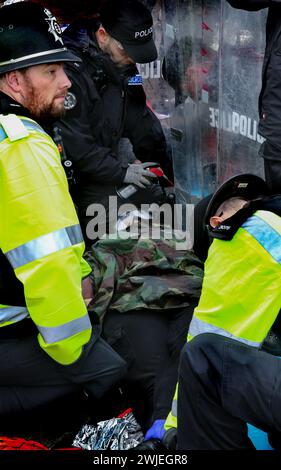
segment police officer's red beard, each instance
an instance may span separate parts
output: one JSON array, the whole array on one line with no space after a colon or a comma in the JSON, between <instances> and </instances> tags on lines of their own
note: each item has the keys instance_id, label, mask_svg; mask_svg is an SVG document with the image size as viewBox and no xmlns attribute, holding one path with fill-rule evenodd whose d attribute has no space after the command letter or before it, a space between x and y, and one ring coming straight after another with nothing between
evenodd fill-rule
<instances>
[{"instance_id":1,"label":"police officer's red beard","mask_svg":"<svg viewBox=\"0 0 281 470\"><path fill-rule=\"evenodd\" d=\"M64 103L63 97L65 97L67 93L67 87L63 92L61 91L56 95L51 98L47 99L44 95L44 91L36 87L31 83L27 81L26 86L23 102L22 104L29 110L31 116L36 119L40 121L47 122L58 119L64 116L65 112Z\"/></svg>"}]
</instances>

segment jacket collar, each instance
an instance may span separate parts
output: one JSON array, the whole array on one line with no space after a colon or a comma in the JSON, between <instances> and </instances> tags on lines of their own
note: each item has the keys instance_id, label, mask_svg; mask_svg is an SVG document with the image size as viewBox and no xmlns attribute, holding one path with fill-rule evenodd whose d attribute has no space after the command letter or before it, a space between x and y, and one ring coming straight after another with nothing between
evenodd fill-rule
<instances>
[{"instance_id":1,"label":"jacket collar","mask_svg":"<svg viewBox=\"0 0 281 470\"><path fill-rule=\"evenodd\" d=\"M3 114L14 114L23 116L28 117L30 117L30 114L28 110L12 98L6 94L0 91L0 113Z\"/></svg>"},{"instance_id":2,"label":"jacket collar","mask_svg":"<svg viewBox=\"0 0 281 470\"><path fill-rule=\"evenodd\" d=\"M211 238L226 240L231 240L235 234L248 218L252 216L257 210L264 210L272 212L281 217L281 195L274 195L276 196L271 196L257 199L250 202L231 217L223 221L223 223L213 229L209 229L209 234Z\"/></svg>"},{"instance_id":3,"label":"jacket collar","mask_svg":"<svg viewBox=\"0 0 281 470\"><path fill-rule=\"evenodd\" d=\"M12 98L6 94L0 91L0 113L5 115L10 114L14 114L32 119L36 121L49 135L52 135L53 129L54 119L51 117L49 122L44 122L32 116L28 109L23 106L17 102Z\"/></svg>"}]
</instances>

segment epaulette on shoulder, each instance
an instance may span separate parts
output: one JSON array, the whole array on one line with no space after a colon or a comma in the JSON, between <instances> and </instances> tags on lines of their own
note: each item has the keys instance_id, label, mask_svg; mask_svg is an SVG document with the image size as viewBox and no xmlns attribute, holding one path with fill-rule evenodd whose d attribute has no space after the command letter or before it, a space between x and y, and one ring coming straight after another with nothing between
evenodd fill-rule
<instances>
[{"instance_id":1,"label":"epaulette on shoulder","mask_svg":"<svg viewBox=\"0 0 281 470\"><path fill-rule=\"evenodd\" d=\"M16 141L23 138L28 136L29 132L27 128L19 117L14 114L12 114L4 115L0 114L0 123L7 136L11 142Z\"/></svg>"}]
</instances>

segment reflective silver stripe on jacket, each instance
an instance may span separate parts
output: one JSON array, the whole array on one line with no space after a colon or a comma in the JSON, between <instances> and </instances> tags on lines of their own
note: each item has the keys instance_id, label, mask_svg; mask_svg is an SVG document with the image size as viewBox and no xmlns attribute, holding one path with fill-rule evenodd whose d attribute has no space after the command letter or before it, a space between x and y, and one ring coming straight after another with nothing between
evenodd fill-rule
<instances>
[{"instance_id":1,"label":"reflective silver stripe on jacket","mask_svg":"<svg viewBox=\"0 0 281 470\"><path fill-rule=\"evenodd\" d=\"M58 251L76 244L83 242L83 237L80 226L79 224L64 228L42 236L28 242L16 248L5 253L7 257L14 269L18 268L24 265L48 255L52 254Z\"/></svg>"},{"instance_id":2,"label":"reflective silver stripe on jacket","mask_svg":"<svg viewBox=\"0 0 281 470\"><path fill-rule=\"evenodd\" d=\"M63 324L57 327L44 327L36 325L46 344L52 344L61 341L81 332L91 328L91 324L88 313L82 317Z\"/></svg>"},{"instance_id":3,"label":"reflective silver stripe on jacket","mask_svg":"<svg viewBox=\"0 0 281 470\"><path fill-rule=\"evenodd\" d=\"M7 307L0 307L0 324L3 324L7 322L12 322L14 323L22 320L29 317L29 313L26 307L22 306L23 307L14 306L11 306Z\"/></svg>"},{"instance_id":4,"label":"reflective silver stripe on jacket","mask_svg":"<svg viewBox=\"0 0 281 470\"><path fill-rule=\"evenodd\" d=\"M261 344L261 342L256 342L237 337L229 332L221 328L207 323L193 316L192 321L191 321L188 333L189 334L193 337L194 337L200 334L207 333L212 333L227 337L238 341L250 346L258 348Z\"/></svg>"},{"instance_id":5,"label":"reflective silver stripe on jacket","mask_svg":"<svg viewBox=\"0 0 281 470\"><path fill-rule=\"evenodd\" d=\"M172 417L173 415L176 419L177 417L177 400L175 399L173 399L171 411Z\"/></svg>"}]
</instances>

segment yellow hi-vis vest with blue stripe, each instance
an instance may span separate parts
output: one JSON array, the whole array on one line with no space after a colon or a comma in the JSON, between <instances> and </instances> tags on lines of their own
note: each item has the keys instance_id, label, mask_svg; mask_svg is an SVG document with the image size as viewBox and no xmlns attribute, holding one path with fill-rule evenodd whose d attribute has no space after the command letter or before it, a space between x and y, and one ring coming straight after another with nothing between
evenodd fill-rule
<instances>
[{"instance_id":1,"label":"yellow hi-vis vest with blue stripe","mask_svg":"<svg viewBox=\"0 0 281 470\"><path fill-rule=\"evenodd\" d=\"M73 203L69 194L67 180L61 164L59 152L53 141L36 122L26 118L20 118L14 115L0 116L0 247L12 266L16 276L23 283L26 307L0 306L0 328L30 316L39 331L38 340L42 349L57 362L64 365L71 364L79 358L83 347L89 340L91 335L91 325L81 292L81 280L91 271L89 266L83 259L84 243L79 223Z\"/></svg>"},{"instance_id":2,"label":"yellow hi-vis vest with blue stripe","mask_svg":"<svg viewBox=\"0 0 281 470\"><path fill-rule=\"evenodd\" d=\"M206 263L201 296L190 325L188 335L188 341L200 334L207 333L213 333L225 336L239 341L250 346L259 348L268 333L280 310L281 304L281 217L271 212L261 210L257 212L241 226L231 241L226 241L215 239L210 247ZM176 392L171 411L165 423L166 428L177 426L177 390Z\"/></svg>"}]
</instances>

